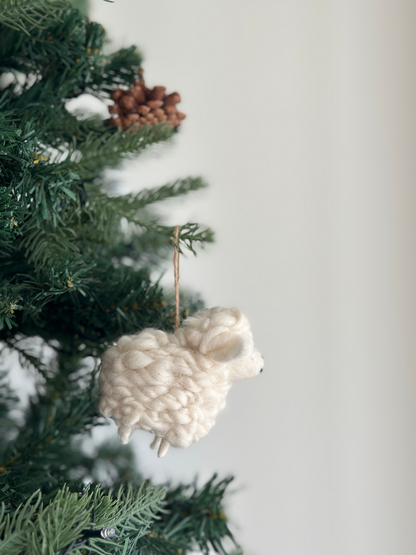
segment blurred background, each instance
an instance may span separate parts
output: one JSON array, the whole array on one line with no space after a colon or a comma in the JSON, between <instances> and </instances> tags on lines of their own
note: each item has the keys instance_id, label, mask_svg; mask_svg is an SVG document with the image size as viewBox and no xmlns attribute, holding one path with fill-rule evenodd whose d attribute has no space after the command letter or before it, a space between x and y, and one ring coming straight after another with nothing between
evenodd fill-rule
<instances>
[{"instance_id":1,"label":"blurred background","mask_svg":"<svg viewBox=\"0 0 416 555\"><path fill-rule=\"evenodd\" d=\"M145 79L148 86L163 85L183 96L179 109L188 115L173 143L153 149L111 176L127 193L190 175L201 175L211 184L208 190L163 208L171 225L197 220L216 230L216 244L181 262L181 286L200 293L208 306L236 306L249 317L256 343L266 359L265 371L258 378L235 384L229 393L227 407L208 436L186 450L172 450L161 460L149 448L149 435L139 431L132 438L144 474L156 480L190 480L197 474L206 479L214 472L235 474L237 492L230 499L229 513L236 524L236 535L250 555L414 555L416 542L416 342L415 338L416 290L416 108L415 103L416 3L404 0L118 0L114 3L90 0L89 16L105 25L112 48L137 44L144 54ZM173 269L169 267L162 281L170 288L173 284Z\"/></svg>"}]
</instances>

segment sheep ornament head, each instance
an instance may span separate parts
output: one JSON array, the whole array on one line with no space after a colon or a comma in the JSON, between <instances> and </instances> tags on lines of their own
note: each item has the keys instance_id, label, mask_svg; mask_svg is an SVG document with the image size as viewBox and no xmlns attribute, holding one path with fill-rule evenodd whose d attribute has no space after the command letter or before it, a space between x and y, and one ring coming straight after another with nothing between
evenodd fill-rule
<instances>
[{"instance_id":1,"label":"sheep ornament head","mask_svg":"<svg viewBox=\"0 0 416 555\"><path fill-rule=\"evenodd\" d=\"M127 443L134 428L153 432L155 437L151 447L158 448L159 457L165 456L170 444L174 447L185 447L205 436L214 424L218 412L224 408L226 395L233 381L255 376L263 370L263 358L255 347L248 321L236 308L227 309L216 307L196 313L183 321L182 326L171 334L155 329L145 329L134 335L121 337L116 346L109 348L103 356L99 382L101 396L100 411L105 416L114 418L122 443Z\"/></svg>"}]
</instances>

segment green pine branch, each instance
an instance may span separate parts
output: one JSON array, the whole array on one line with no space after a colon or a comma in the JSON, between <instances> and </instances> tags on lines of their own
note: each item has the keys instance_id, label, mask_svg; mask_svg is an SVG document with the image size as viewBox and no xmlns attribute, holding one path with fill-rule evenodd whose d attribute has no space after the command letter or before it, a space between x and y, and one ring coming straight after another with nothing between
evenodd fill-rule
<instances>
[{"instance_id":1,"label":"green pine branch","mask_svg":"<svg viewBox=\"0 0 416 555\"><path fill-rule=\"evenodd\" d=\"M139 72L141 68L142 59L142 55L134 45L130 47L121 49L107 56L101 57L95 67L91 72L89 80L86 86L86 91L96 95L99 90L109 93L115 90L116 87L121 86L127 88L133 85L135 81L139 80Z\"/></svg>"},{"instance_id":2,"label":"green pine branch","mask_svg":"<svg viewBox=\"0 0 416 555\"><path fill-rule=\"evenodd\" d=\"M155 533L162 533L166 539L176 542L181 542L184 550L198 549L206 555L213 549L217 553L224 555L228 552L223 541L228 540L236 545L233 535L229 528L227 519L224 513L223 500L233 479L232 476L219 481L215 475L202 487L182 485L167 491L166 502L167 512L161 516L161 521L154 526Z\"/></svg>"},{"instance_id":3,"label":"green pine branch","mask_svg":"<svg viewBox=\"0 0 416 555\"><path fill-rule=\"evenodd\" d=\"M30 35L34 29L43 29L52 22L56 24L62 21L62 11L66 9L68 3L63 0L0 0L0 24L20 32Z\"/></svg>"},{"instance_id":4,"label":"green pine branch","mask_svg":"<svg viewBox=\"0 0 416 555\"><path fill-rule=\"evenodd\" d=\"M144 535L163 502L164 492L162 488L153 488L143 484L138 488L129 486L116 492L108 491L101 491L99 487L91 488L87 487L81 495L72 492L66 485L55 492L53 498L48 500L38 489L25 502L14 509L3 505L0 511L0 555L19 555L23 553L31 553L40 555L44 553L80 554L86 549L91 553L104 554L115 553L126 545L126 539L132 541ZM115 532L115 537L108 539L89 537L92 531L112 527Z\"/></svg>"},{"instance_id":5,"label":"green pine branch","mask_svg":"<svg viewBox=\"0 0 416 555\"><path fill-rule=\"evenodd\" d=\"M120 225L121 217L152 234L166 237L166 244L174 235L174 227L158 225L158 218L145 219L147 214L144 210L153 204L167 199L185 195L191 192L196 191L206 186L201 178L187 178L161 187L116 197L110 197L101 190L99 186L92 184L86 184L86 190L87 202L83 210L87 217L87 221L94 226L93 232L90 236L90 240L109 240L114 234L114 230ZM212 233L209 229L201 231L196 224L187 224L181 229L180 240L188 246L194 241L206 242L212 240Z\"/></svg>"},{"instance_id":6,"label":"green pine branch","mask_svg":"<svg viewBox=\"0 0 416 555\"><path fill-rule=\"evenodd\" d=\"M93 137L97 140L103 138L103 134L113 130L103 124L103 120L97 117L91 117L80 119L76 116L69 113L63 105L60 109L55 109L49 120L43 136L43 139L47 145L59 150L63 153L68 154L69 145L84 143L88 139L89 141Z\"/></svg>"},{"instance_id":7,"label":"green pine branch","mask_svg":"<svg viewBox=\"0 0 416 555\"><path fill-rule=\"evenodd\" d=\"M143 150L153 143L169 140L173 133L171 125L160 124L153 127L146 126L137 131L131 132L127 131L115 130L103 131L101 135L92 134L88 135L82 143L77 142L71 146L70 155L78 157L76 161L72 162L72 169L78 173L83 180L92 180L100 174L103 167L114 167L120 164L121 160L133 155L136 156Z\"/></svg>"},{"instance_id":8,"label":"green pine branch","mask_svg":"<svg viewBox=\"0 0 416 555\"><path fill-rule=\"evenodd\" d=\"M152 204L171 198L185 195L193 191L196 191L206 187L208 185L200 178L193 178L189 177L160 187L152 189L145 189L136 194L125 195L121 197L112 198L112 201L115 201L114 206L117 211L117 204L121 202L124 209L124 216L129 219L130 219L126 214L127 210L129 210L133 213L142 209Z\"/></svg>"}]
</instances>

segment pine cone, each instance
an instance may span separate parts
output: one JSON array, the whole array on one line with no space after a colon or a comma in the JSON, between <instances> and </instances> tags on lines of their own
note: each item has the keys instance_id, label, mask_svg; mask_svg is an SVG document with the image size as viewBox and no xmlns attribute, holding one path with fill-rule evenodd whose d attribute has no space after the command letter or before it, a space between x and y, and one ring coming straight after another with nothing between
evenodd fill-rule
<instances>
[{"instance_id":1,"label":"pine cone","mask_svg":"<svg viewBox=\"0 0 416 555\"><path fill-rule=\"evenodd\" d=\"M166 95L166 87L160 86L156 86L152 89L148 89L145 85L144 80L134 82L136 83L128 90L123 90L118 87L111 93L110 98L114 101L114 105L108 107L109 111L112 117L109 121L109 125L116 127L120 127L124 131L128 129L132 132L139 130L144 126L153 126L162 123L175 127L179 126L182 120L185 119L186 115L178 111L176 106L181 100L180 94L176 92ZM140 77L143 79L143 73L141 69Z\"/></svg>"}]
</instances>

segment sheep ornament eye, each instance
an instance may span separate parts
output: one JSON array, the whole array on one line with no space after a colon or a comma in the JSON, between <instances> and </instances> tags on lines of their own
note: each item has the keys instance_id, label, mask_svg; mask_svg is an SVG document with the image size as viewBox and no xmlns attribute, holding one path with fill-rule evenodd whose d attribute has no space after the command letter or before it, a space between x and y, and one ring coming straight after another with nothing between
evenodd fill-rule
<instances>
[{"instance_id":1,"label":"sheep ornament eye","mask_svg":"<svg viewBox=\"0 0 416 555\"><path fill-rule=\"evenodd\" d=\"M158 449L158 456L162 458L170 447L186 447L204 437L215 423L216 416L225 406L227 393L233 381L256 376L263 370L264 362L262 356L255 347L247 318L234 308L228 309L215 307L197 313L183 321L182 326L171 334L155 329L145 329L134 335L122 336L116 345L108 349L103 356L99 378L100 394L100 411L104 416L114 418L122 444L127 444L134 429L140 429L153 433L155 438L150 447Z\"/></svg>"}]
</instances>

